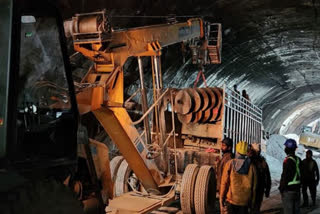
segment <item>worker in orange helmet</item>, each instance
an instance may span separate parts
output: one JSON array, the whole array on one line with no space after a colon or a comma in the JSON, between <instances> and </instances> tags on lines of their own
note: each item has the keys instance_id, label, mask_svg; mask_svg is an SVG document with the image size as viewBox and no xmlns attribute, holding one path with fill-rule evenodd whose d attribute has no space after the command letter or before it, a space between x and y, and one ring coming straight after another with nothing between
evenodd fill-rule
<instances>
[{"instance_id":1,"label":"worker in orange helmet","mask_svg":"<svg viewBox=\"0 0 320 214\"><path fill-rule=\"evenodd\" d=\"M252 209L255 202L255 198L257 182L257 172L255 166L251 162L250 158L247 157L248 143L244 141L239 141L236 146L236 154L235 159L228 161L224 169L221 181L220 192L220 202L223 206L227 206L227 214L245 214L249 213L249 209Z\"/></svg>"}]
</instances>

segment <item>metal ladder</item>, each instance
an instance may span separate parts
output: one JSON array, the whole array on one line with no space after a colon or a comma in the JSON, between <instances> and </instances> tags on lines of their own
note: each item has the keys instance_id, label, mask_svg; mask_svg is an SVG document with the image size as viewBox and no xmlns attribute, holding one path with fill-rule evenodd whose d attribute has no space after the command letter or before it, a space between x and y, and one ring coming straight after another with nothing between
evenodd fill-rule
<instances>
[{"instance_id":1,"label":"metal ladder","mask_svg":"<svg viewBox=\"0 0 320 214\"><path fill-rule=\"evenodd\" d=\"M221 28L221 24L217 23L210 23L207 28L208 47L207 45L207 47L210 64L220 64L221 62L221 51L222 43Z\"/></svg>"},{"instance_id":2,"label":"metal ladder","mask_svg":"<svg viewBox=\"0 0 320 214\"><path fill-rule=\"evenodd\" d=\"M193 64L197 64L199 63L204 65L209 64L220 64L221 62L221 55L222 41L221 24L217 23L207 23L205 26L205 34L206 32L205 40L200 41L196 39L192 41L190 45L189 46L191 50L192 56L192 62Z\"/></svg>"}]
</instances>

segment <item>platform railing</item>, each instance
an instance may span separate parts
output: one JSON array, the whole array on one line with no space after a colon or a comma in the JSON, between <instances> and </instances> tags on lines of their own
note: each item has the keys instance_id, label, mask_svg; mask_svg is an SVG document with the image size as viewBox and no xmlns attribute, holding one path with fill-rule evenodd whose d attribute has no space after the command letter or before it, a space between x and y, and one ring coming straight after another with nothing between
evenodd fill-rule
<instances>
[{"instance_id":1,"label":"platform railing","mask_svg":"<svg viewBox=\"0 0 320 214\"><path fill-rule=\"evenodd\" d=\"M239 141L246 141L250 144L254 142L260 143L262 135L261 131L262 123L262 110L257 106L253 104L245 98L236 92L224 86L224 136L232 138L235 143Z\"/></svg>"}]
</instances>

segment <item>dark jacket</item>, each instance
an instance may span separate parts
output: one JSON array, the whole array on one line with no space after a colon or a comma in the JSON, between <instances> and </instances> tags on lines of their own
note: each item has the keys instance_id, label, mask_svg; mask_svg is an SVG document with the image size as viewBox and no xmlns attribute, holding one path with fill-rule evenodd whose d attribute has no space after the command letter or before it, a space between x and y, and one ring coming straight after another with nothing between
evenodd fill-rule
<instances>
[{"instance_id":1,"label":"dark jacket","mask_svg":"<svg viewBox=\"0 0 320 214\"><path fill-rule=\"evenodd\" d=\"M230 152L226 153L224 153L221 160L219 162L217 166L217 175L216 173L217 179L217 190L219 193L221 183L221 179L224 167L227 162L233 158L233 154Z\"/></svg>"},{"instance_id":2,"label":"dark jacket","mask_svg":"<svg viewBox=\"0 0 320 214\"><path fill-rule=\"evenodd\" d=\"M289 184L289 182L293 181L296 173L296 162L289 157L293 157L296 161L299 161L300 176L297 176L297 180L300 181L301 181L302 164L302 162L300 158L294 155L288 155L284 160L283 165L283 169L281 177L279 189L282 194L285 191L295 191L299 192L300 190L301 182L298 184L291 185L287 185Z\"/></svg>"},{"instance_id":3,"label":"dark jacket","mask_svg":"<svg viewBox=\"0 0 320 214\"><path fill-rule=\"evenodd\" d=\"M317 164L317 162L311 158L312 159L304 159L302 162L302 183L305 184L318 183L319 181L319 170Z\"/></svg>"},{"instance_id":4,"label":"dark jacket","mask_svg":"<svg viewBox=\"0 0 320 214\"><path fill-rule=\"evenodd\" d=\"M267 197L270 193L271 185L271 180L270 171L267 163L264 157L260 155L259 156L255 156L251 158L252 162L256 167L257 171L257 178L258 176L257 183L257 195L265 193Z\"/></svg>"}]
</instances>

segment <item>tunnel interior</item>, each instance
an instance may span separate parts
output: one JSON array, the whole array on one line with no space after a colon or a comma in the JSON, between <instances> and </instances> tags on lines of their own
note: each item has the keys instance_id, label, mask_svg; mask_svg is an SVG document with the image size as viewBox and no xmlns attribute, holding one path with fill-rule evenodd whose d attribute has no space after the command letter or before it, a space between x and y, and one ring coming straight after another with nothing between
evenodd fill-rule
<instances>
[{"instance_id":1,"label":"tunnel interior","mask_svg":"<svg viewBox=\"0 0 320 214\"><path fill-rule=\"evenodd\" d=\"M246 89L252 101L263 109L263 122L265 130L271 133L279 133L281 129L281 134L294 133L299 134L301 127L319 118L320 106L320 75L318 71L320 67L319 11L320 2L316 0L254 0L248 1L222 0L210 1L180 0L173 2L168 0L160 1L123 1L119 2L98 0L92 1L82 0L80 4L73 0L59 2L66 18L70 18L74 13L94 11L106 7L111 17L111 23L114 28L122 28L157 23L162 23L162 19L144 18L131 19L120 16L165 16L172 13L178 16L200 16L212 22L221 22L223 29L222 63L218 65L209 65L205 67L205 74L208 85L221 86L225 83L229 88L236 84L239 90ZM178 46L164 51L162 63L164 64L164 81L167 87L188 87L193 85L197 72L197 67L181 63L181 59L176 50ZM138 72L135 60L129 60L124 69ZM130 81L126 80L127 90L131 90L138 82L137 78L130 78Z\"/></svg>"}]
</instances>

